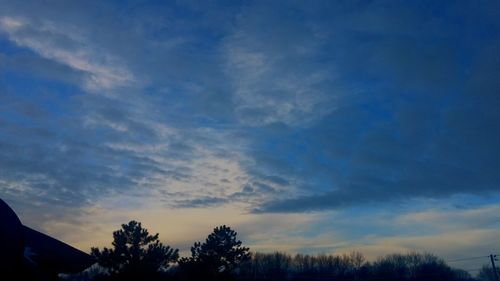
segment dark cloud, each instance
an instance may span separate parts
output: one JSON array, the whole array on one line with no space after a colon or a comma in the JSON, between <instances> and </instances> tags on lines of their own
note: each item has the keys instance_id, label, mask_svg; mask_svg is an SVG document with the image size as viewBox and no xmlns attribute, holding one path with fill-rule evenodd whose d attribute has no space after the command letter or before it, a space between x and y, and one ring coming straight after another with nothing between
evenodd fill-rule
<instances>
[{"instance_id":1,"label":"dark cloud","mask_svg":"<svg viewBox=\"0 0 500 281\"><path fill-rule=\"evenodd\" d=\"M208 197L201 197L203 198L199 198L190 200L183 200L177 201L177 203L176 207L185 208L192 208L207 207L220 205L228 202L228 198Z\"/></svg>"},{"instance_id":2,"label":"dark cloud","mask_svg":"<svg viewBox=\"0 0 500 281\"><path fill-rule=\"evenodd\" d=\"M493 1L476 5L454 2L347 2L283 3L256 2L213 7L211 3L123 4L118 8L111 3L73 3L54 1L49 4L2 1L0 55L0 165L1 195L15 200L51 204L58 201L70 205L83 205L107 194L157 190L177 206L196 207L243 202L261 212L290 212L348 207L360 204L400 201L415 198L444 198L457 194L489 194L498 192L500 151L498 81L499 26L498 4ZM207 156L233 161L242 174L229 177L233 171L216 162L195 164ZM172 180L192 186L193 190L168 190ZM211 171L200 175L202 168Z\"/></svg>"},{"instance_id":3,"label":"dark cloud","mask_svg":"<svg viewBox=\"0 0 500 281\"><path fill-rule=\"evenodd\" d=\"M375 78L363 90L364 94L341 100L343 105L316 125L299 133L304 150L290 149L297 140L291 141L282 134L279 149L297 152L292 158L302 161L291 161L289 156L264 153L257 158L264 165L279 167L279 171L287 171L297 184L304 184L303 190L309 194L293 198L271 201L255 209L256 212L290 212L344 208L360 204L405 201L415 198L445 198L457 194L472 194L487 196L499 192L500 177L495 171L500 167L498 142L500 135L496 129L500 123L498 108L500 100L496 94L500 88L498 82L491 77L500 75L497 58L491 54L499 48L500 26L498 20L491 16L491 10L474 9L467 15L466 34L456 33L454 18L465 16L453 6L447 7L444 15L427 17L430 4L419 8L413 16L404 19L399 6L386 5L382 14L370 10L379 23L401 19L399 26L378 28L360 23L356 26L359 35L356 41L363 42L363 53L351 48L344 59L348 64L347 69L357 69L360 79L345 77L366 84L366 76ZM327 187L307 184L320 177ZM484 33L480 41L471 39L477 38L483 29ZM392 17L384 19L384 12L390 12ZM421 30L420 25L428 25L429 29Z\"/></svg>"}]
</instances>

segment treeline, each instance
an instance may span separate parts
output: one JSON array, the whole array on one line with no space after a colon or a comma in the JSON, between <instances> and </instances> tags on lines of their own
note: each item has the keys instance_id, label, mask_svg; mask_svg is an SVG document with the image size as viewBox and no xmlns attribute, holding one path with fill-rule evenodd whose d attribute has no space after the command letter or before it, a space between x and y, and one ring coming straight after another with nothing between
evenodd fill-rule
<instances>
[{"instance_id":1,"label":"treeline","mask_svg":"<svg viewBox=\"0 0 500 281\"><path fill-rule=\"evenodd\" d=\"M424 253L393 254L382 257L373 262L368 262L362 254L357 252L340 255L292 255L285 253L250 253L249 248L242 246L242 242L237 239L237 233L229 227L225 226L216 227L204 242L196 242L191 248L191 256L179 258L178 250L160 242L158 234L152 235L136 221L132 221L113 233L112 248L92 248L91 254L96 259L96 264L82 273L62 276L62 280L85 281L120 281L131 280L168 281L266 281L270 280L311 281L335 280L342 281L384 280L393 281L438 281L471 281L475 280L490 281L492 275L485 266L476 280L466 271L452 268L435 255Z\"/></svg>"},{"instance_id":2,"label":"treeline","mask_svg":"<svg viewBox=\"0 0 500 281\"><path fill-rule=\"evenodd\" d=\"M372 263L368 262L361 253L355 252L338 256L334 255L306 255L298 254L293 256L285 253L276 253L269 254L255 253L250 262L243 267L238 280L284 280L305 281L328 280L415 280L444 281L459 280L463 281L474 280L468 272L458 269L452 269L441 259L431 254L412 253L404 254L394 254L385 256Z\"/></svg>"}]
</instances>

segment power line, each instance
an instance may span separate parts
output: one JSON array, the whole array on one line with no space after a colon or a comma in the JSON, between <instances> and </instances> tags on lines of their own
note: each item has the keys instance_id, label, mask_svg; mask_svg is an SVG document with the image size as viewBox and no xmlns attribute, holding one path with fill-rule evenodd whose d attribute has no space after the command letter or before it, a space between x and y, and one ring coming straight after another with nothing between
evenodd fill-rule
<instances>
[{"instance_id":1,"label":"power line","mask_svg":"<svg viewBox=\"0 0 500 281\"><path fill-rule=\"evenodd\" d=\"M463 269L461 270L470 271L479 271L483 269L481 268L476 268L474 269Z\"/></svg>"},{"instance_id":2,"label":"power line","mask_svg":"<svg viewBox=\"0 0 500 281\"><path fill-rule=\"evenodd\" d=\"M455 262L471 260L477 259L488 258L491 256L487 255L489 256L482 256L472 257L462 258L451 260L445 261L448 262Z\"/></svg>"}]
</instances>

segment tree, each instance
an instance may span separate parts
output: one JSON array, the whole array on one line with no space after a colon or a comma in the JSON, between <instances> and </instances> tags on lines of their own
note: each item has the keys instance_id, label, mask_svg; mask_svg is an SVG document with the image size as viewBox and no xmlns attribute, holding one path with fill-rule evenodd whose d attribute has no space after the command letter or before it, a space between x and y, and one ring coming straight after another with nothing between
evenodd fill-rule
<instances>
[{"instance_id":1,"label":"tree","mask_svg":"<svg viewBox=\"0 0 500 281\"><path fill-rule=\"evenodd\" d=\"M273 253L265 254L257 253L253 255L252 263L255 268L254 276L261 276L265 279L274 280L285 280L292 266L292 257L286 253L277 252Z\"/></svg>"},{"instance_id":2,"label":"tree","mask_svg":"<svg viewBox=\"0 0 500 281\"><path fill-rule=\"evenodd\" d=\"M478 274L477 278L482 281L496 281L495 275L493 269L490 265L483 265L481 269Z\"/></svg>"},{"instance_id":3,"label":"tree","mask_svg":"<svg viewBox=\"0 0 500 281\"><path fill-rule=\"evenodd\" d=\"M186 279L193 280L199 276L206 280L214 279L218 280L231 279L233 274L242 264L250 259L249 248L241 246L242 242L236 239L237 233L229 227L224 225L215 228L213 232L209 235L204 243L196 242L191 249L191 257L187 258L182 258L179 262L181 273Z\"/></svg>"},{"instance_id":4,"label":"tree","mask_svg":"<svg viewBox=\"0 0 500 281\"><path fill-rule=\"evenodd\" d=\"M378 259L373 265L372 269L375 277L379 279L388 280L413 280L438 281L457 280L451 268L441 259L434 255L427 253L422 254L415 252L411 252L406 254L392 254Z\"/></svg>"},{"instance_id":5,"label":"tree","mask_svg":"<svg viewBox=\"0 0 500 281\"><path fill-rule=\"evenodd\" d=\"M150 235L147 229L142 228L141 222L131 221L127 224L122 224L122 229L113 232L114 241L112 242L113 248L109 249L105 247L102 251L97 248L91 248L91 255L95 257L99 265L106 269L111 278L115 278L120 280L131 279L142 280L145 278L153 279L159 276L161 271L166 270L170 263L177 261L178 257L178 250L162 244L158 239L159 234Z\"/></svg>"}]
</instances>

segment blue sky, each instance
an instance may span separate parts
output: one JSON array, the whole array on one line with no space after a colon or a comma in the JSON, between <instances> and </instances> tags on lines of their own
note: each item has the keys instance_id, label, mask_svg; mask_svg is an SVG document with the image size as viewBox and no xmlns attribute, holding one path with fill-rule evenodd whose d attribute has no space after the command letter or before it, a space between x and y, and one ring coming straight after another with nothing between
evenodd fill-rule
<instances>
[{"instance_id":1,"label":"blue sky","mask_svg":"<svg viewBox=\"0 0 500 281\"><path fill-rule=\"evenodd\" d=\"M84 249L109 243L111 231L126 221L137 218L169 244L185 249L219 223L232 225L253 249L320 253L359 250L372 257L389 252L413 250L432 251L449 259L488 254L500 245L500 172L500 100L498 96L500 68L500 4L496 1L175 1L1 1L0 6L0 196L11 204L25 222Z\"/></svg>"}]
</instances>

